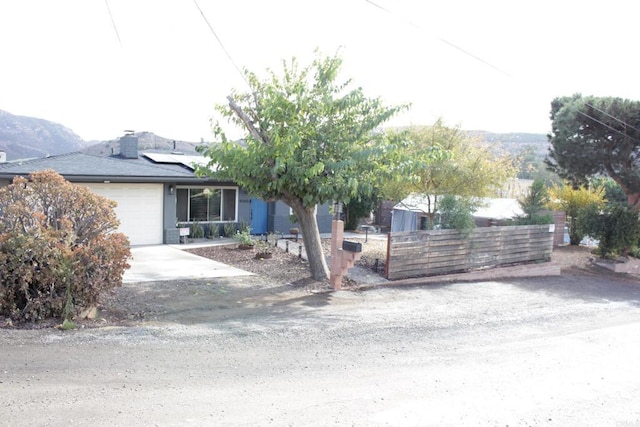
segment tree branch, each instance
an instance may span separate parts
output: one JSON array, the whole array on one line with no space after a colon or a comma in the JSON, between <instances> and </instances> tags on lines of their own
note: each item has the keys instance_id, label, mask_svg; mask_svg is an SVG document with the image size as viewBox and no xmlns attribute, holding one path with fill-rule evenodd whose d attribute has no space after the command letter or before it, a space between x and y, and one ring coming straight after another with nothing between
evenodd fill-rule
<instances>
[{"instance_id":1,"label":"tree branch","mask_svg":"<svg viewBox=\"0 0 640 427\"><path fill-rule=\"evenodd\" d=\"M260 132L254 125L253 121L251 119L242 109L235 101L231 96L227 97L230 107L245 125L254 138L255 138L262 143L267 144L270 142L267 137Z\"/></svg>"}]
</instances>

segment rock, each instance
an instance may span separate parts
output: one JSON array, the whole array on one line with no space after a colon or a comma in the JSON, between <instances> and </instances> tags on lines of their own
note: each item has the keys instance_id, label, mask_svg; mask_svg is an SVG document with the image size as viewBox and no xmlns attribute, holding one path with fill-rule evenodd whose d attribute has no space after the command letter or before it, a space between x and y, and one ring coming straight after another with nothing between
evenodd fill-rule
<instances>
[{"instance_id":1,"label":"rock","mask_svg":"<svg viewBox=\"0 0 640 427\"><path fill-rule=\"evenodd\" d=\"M81 311L79 315L78 316L79 319L89 319L94 320L97 316L97 307L93 307L87 308Z\"/></svg>"}]
</instances>

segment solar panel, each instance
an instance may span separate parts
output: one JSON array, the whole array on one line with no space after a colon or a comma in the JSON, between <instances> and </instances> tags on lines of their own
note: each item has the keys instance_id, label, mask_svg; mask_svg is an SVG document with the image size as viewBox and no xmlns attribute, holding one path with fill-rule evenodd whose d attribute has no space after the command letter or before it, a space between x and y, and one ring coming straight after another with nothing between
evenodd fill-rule
<instances>
[{"instance_id":1,"label":"solar panel","mask_svg":"<svg viewBox=\"0 0 640 427\"><path fill-rule=\"evenodd\" d=\"M178 154L161 153L153 152L148 153L143 153L143 155L151 160L156 163L171 164L181 164L192 169L195 169L194 164L197 165L206 166L208 162L208 159L202 156L198 156Z\"/></svg>"},{"instance_id":2,"label":"solar panel","mask_svg":"<svg viewBox=\"0 0 640 427\"><path fill-rule=\"evenodd\" d=\"M202 156L179 156L182 157L182 164L189 167L193 169L193 164L200 166L205 166L209 163L209 159Z\"/></svg>"},{"instance_id":3,"label":"solar panel","mask_svg":"<svg viewBox=\"0 0 640 427\"><path fill-rule=\"evenodd\" d=\"M175 155L162 153L143 153L144 156L148 158L157 163L168 163L172 164L181 163L175 159L174 160Z\"/></svg>"}]
</instances>

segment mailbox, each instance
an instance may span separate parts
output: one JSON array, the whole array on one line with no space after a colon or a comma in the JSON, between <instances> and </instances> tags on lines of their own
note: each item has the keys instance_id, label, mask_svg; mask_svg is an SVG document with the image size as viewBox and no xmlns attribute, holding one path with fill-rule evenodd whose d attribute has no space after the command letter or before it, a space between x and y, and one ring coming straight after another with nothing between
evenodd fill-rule
<instances>
[{"instance_id":1,"label":"mailbox","mask_svg":"<svg viewBox=\"0 0 640 427\"><path fill-rule=\"evenodd\" d=\"M355 242L343 240L342 249L346 251L353 252L362 252L362 244L358 242Z\"/></svg>"}]
</instances>

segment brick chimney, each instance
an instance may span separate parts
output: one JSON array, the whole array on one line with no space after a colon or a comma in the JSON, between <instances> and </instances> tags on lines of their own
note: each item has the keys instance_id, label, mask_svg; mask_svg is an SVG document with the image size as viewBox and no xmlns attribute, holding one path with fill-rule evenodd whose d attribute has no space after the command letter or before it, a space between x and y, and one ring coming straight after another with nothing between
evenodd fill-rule
<instances>
[{"instance_id":1,"label":"brick chimney","mask_svg":"<svg viewBox=\"0 0 640 427\"><path fill-rule=\"evenodd\" d=\"M138 159L138 137L134 135L126 135L121 137L119 141L120 145L120 156L127 159Z\"/></svg>"}]
</instances>

